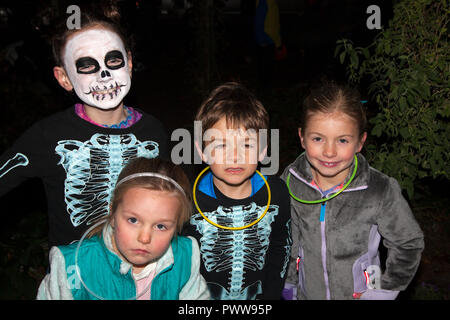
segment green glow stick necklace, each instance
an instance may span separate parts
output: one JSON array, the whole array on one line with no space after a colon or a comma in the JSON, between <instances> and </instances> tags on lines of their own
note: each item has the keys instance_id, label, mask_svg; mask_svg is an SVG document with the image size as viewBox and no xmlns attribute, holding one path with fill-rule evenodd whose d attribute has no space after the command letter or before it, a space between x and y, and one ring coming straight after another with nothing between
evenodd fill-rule
<instances>
[{"instance_id":1,"label":"green glow stick necklace","mask_svg":"<svg viewBox=\"0 0 450 320\"><path fill-rule=\"evenodd\" d=\"M334 198L344 191L353 180L357 172L358 162L356 154L354 157L354 162L355 164L354 169L351 176L349 180L343 187L343 188L336 193L326 198L321 199L317 200L304 200L297 197L291 192L290 185L290 174L291 176L290 172L287 177L286 183L289 193L293 199L294 199L299 202L307 204L315 204L325 202L329 200Z\"/></svg>"}]
</instances>

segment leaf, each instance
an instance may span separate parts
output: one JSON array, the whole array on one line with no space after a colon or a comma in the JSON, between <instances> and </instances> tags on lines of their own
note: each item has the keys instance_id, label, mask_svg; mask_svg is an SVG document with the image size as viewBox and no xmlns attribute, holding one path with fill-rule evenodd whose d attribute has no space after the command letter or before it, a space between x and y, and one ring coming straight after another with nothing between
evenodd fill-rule
<instances>
[{"instance_id":1,"label":"leaf","mask_svg":"<svg viewBox=\"0 0 450 320\"><path fill-rule=\"evenodd\" d=\"M405 178L403 185L405 188L407 192L409 198L412 199L414 195L414 187L413 183L409 178Z\"/></svg>"},{"instance_id":2,"label":"leaf","mask_svg":"<svg viewBox=\"0 0 450 320\"><path fill-rule=\"evenodd\" d=\"M428 176L427 172L423 170L418 170L418 175L419 179L422 179Z\"/></svg>"},{"instance_id":3,"label":"leaf","mask_svg":"<svg viewBox=\"0 0 450 320\"><path fill-rule=\"evenodd\" d=\"M370 56L368 48L363 48L362 51L363 54L365 59L369 59Z\"/></svg>"},{"instance_id":4,"label":"leaf","mask_svg":"<svg viewBox=\"0 0 450 320\"><path fill-rule=\"evenodd\" d=\"M383 129L383 126L379 124L376 124L373 128L371 132L371 134L377 137L380 137L382 133Z\"/></svg>"},{"instance_id":5,"label":"leaf","mask_svg":"<svg viewBox=\"0 0 450 320\"><path fill-rule=\"evenodd\" d=\"M438 112L441 116L446 117L450 117L450 100L444 100L443 104L442 105L438 110Z\"/></svg>"},{"instance_id":6,"label":"leaf","mask_svg":"<svg viewBox=\"0 0 450 320\"><path fill-rule=\"evenodd\" d=\"M406 99L403 95L399 100L399 104L400 110L404 112L405 111L406 111L408 107Z\"/></svg>"},{"instance_id":7,"label":"leaf","mask_svg":"<svg viewBox=\"0 0 450 320\"><path fill-rule=\"evenodd\" d=\"M429 85L425 82L420 85L417 86L418 90L424 99L425 98L429 98L430 96L430 89Z\"/></svg>"},{"instance_id":8,"label":"leaf","mask_svg":"<svg viewBox=\"0 0 450 320\"><path fill-rule=\"evenodd\" d=\"M410 107L414 107L416 103L414 96L411 94L409 94L406 96L407 100L407 101Z\"/></svg>"},{"instance_id":9,"label":"leaf","mask_svg":"<svg viewBox=\"0 0 450 320\"><path fill-rule=\"evenodd\" d=\"M353 52L352 50L350 58L352 67L355 69L358 69L359 63L359 59L357 54L354 50Z\"/></svg>"},{"instance_id":10,"label":"leaf","mask_svg":"<svg viewBox=\"0 0 450 320\"><path fill-rule=\"evenodd\" d=\"M391 52L391 46L389 42L387 41L384 46L384 49L385 53L389 55Z\"/></svg>"},{"instance_id":11,"label":"leaf","mask_svg":"<svg viewBox=\"0 0 450 320\"><path fill-rule=\"evenodd\" d=\"M399 87L395 84L396 85L392 85L391 88L390 98L394 100L397 100Z\"/></svg>"},{"instance_id":12,"label":"leaf","mask_svg":"<svg viewBox=\"0 0 450 320\"><path fill-rule=\"evenodd\" d=\"M336 57L341 50L342 46L343 45L338 44L340 45L337 45L334 53L334 57ZM338 42L339 44L339 41Z\"/></svg>"},{"instance_id":13,"label":"leaf","mask_svg":"<svg viewBox=\"0 0 450 320\"><path fill-rule=\"evenodd\" d=\"M404 127L402 128L400 128L399 131L400 135L406 140L410 137L410 134L408 128Z\"/></svg>"},{"instance_id":14,"label":"leaf","mask_svg":"<svg viewBox=\"0 0 450 320\"><path fill-rule=\"evenodd\" d=\"M346 52L345 51L341 53L340 56L340 63L343 64L345 59Z\"/></svg>"}]
</instances>

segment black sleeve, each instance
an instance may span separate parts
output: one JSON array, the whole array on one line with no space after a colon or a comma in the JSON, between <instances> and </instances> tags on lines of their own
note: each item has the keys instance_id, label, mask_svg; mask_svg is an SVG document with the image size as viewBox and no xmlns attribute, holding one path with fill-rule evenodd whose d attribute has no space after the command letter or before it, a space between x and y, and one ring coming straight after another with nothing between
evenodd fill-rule
<instances>
[{"instance_id":1,"label":"black sleeve","mask_svg":"<svg viewBox=\"0 0 450 320\"><path fill-rule=\"evenodd\" d=\"M292 241L290 231L290 197L284 182L275 176L270 186L274 205L278 205L278 214L273 221L269 247L266 255L264 271L263 293L256 298L261 299L265 299L280 300L287 271L287 265L289 261Z\"/></svg>"},{"instance_id":2,"label":"black sleeve","mask_svg":"<svg viewBox=\"0 0 450 320\"><path fill-rule=\"evenodd\" d=\"M156 141L158 141L159 145L159 155L162 159L170 161L170 151L171 147L170 138L167 129L161 121L151 115L147 115L151 118L150 119L153 132L157 134Z\"/></svg>"},{"instance_id":3,"label":"black sleeve","mask_svg":"<svg viewBox=\"0 0 450 320\"><path fill-rule=\"evenodd\" d=\"M170 147L170 142L168 132L165 126L160 123L161 129L160 127L161 137L159 141L160 143L160 157L165 160L171 160Z\"/></svg>"},{"instance_id":4,"label":"black sleeve","mask_svg":"<svg viewBox=\"0 0 450 320\"><path fill-rule=\"evenodd\" d=\"M44 176L47 169L44 164L49 162L45 160L49 157L48 148L44 140L41 123L37 123L29 129L14 143L12 147L5 151L0 157L0 196L2 196L28 178Z\"/></svg>"},{"instance_id":5,"label":"black sleeve","mask_svg":"<svg viewBox=\"0 0 450 320\"><path fill-rule=\"evenodd\" d=\"M170 138L167 129L161 121L152 115L145 112L138 108L134 108L143 115L143 119L139 120L144 122L137 130L141 136L141 138L154 141L158 143L159 152L158 157L170 161L170 151L171 147L170 142ZM134 129L130 129L131 133L135 133Z\"/></svg>"}]
</instances>

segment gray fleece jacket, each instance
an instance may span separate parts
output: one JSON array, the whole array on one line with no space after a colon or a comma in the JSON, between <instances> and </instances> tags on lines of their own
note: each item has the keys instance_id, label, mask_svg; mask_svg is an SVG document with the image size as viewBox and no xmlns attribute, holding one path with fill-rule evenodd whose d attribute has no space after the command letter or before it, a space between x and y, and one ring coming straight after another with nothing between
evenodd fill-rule
<instances>
[{"instance_id":1,"label":"gray fleece jacket","mask_svg":"<svg viewBox=\"0 0 450 320\"><path fill-rule=\"evenodd\" d=\"M321 204L302 204L291 197L292 233L293 245L285 289L291 289L294 298L303 299L352 299L354 293L363 293L360 299L395 299L399 292L407 287L417 270L424 245L423 234L408 204L402 195L398 182L375 169L371 167L362 155L358 154L358 168L354 179L344 191L335 198ZM313 179L310 165L304 153L285 169L281 177L285 182L290 174L290 190L296 197L306 200L316 200L324 197L319 188L311 183ZM379 265L378 245L382 236L384 245L388 250L385 271L381 272ZM354 168L354 163L344 183L348 181Z\"/></svg>"}]
</instances>

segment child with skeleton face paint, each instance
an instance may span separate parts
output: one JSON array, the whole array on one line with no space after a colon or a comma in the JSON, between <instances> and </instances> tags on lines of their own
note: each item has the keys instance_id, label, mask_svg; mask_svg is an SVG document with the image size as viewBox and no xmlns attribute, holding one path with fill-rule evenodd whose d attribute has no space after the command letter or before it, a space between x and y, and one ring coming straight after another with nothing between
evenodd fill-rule
<instances>
[{"instance_id":1,"label":"child with skeleton face paint","mask_svg":"<svg viewBox=\"0 0 450 320\"><path fill-rule=\"evenodd\" d=\"M123 106L123 99L129 91L131 84L131 78L132 66L131 53L126 51L124 43L118 34L98 24L93 26L88 29L79 31L69 37L62 51L62 58L63 66L55 66L54 71L55 77L63 88L69 91L74 90L78 97L83 103L84 110L88 117L98 124L112 125L121 121L126 117Z\"/></svg>"},{"instance_id":2,"label":"child with skeleton face paint","mask_svg":"<svg viewBox=\"0 0 450 320\"><path fill-rule=\"evenodd\" d=\"M123 44L119 36L108 30L100 28L94 28L74 35L66 44L64 58L64 67L76 93L81 100L90 108L94 107L104 110L109 110L123 105L123 99L130 89L131 83L131 58L128 57ZM55 67L55 75L59 78L59 67Z\"/></svg>"},{"instance_id":3,"label":"child with skeleton face paint","mask_svg":"<svg viewBox=\"0 0 450 320\"><path fill-rule=\"evenodd\" d=\"M104 10L100 12L91 8L100 4L96 0L81 8L81 29L67 30L65 16L51 40L56 64L53 70L56 80L66 91L74 91L81 102L39 121L27 130L0 158L0 197L31 176L41 178L46 191L49 221L49 246L64 245L80 239L87 229L98 220L108 215L108 211L112 190L121 170L128 162L137 157L153 158L160 157L167 159L169 142L167 131L160 121L151 115L136 108L126 106L123 101L131 86L132 58L127 39L119 27L117 16L106 15ZM108 4L105 8L110 13L116 11L115 6Z\"/></svg>"}]
</instances>

